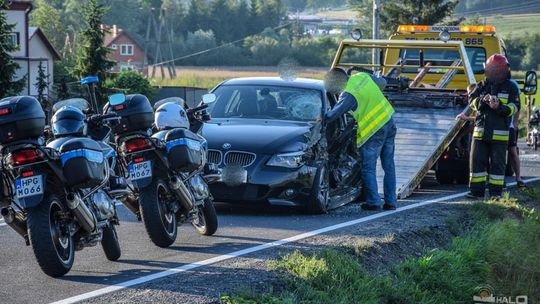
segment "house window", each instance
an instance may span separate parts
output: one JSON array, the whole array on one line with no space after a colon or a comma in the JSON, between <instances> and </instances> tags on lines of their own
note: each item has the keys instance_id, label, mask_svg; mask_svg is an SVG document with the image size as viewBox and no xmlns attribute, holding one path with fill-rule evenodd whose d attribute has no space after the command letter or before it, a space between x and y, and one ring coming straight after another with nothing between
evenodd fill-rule
<instances>
[{"instance_id":1,"label":"house window","mask_svg":"<svg viewBox=\"0 0 540 304\"><path fill-rule=\"evenodd\" d=\"M134 45L130 44L122 44L124 45L120 45L121 49L121 50L120 54L124 56L130 56L134 54Z\"/></svg>"},{"instance_id":2,"label":"house window","mask_svg":"<svg viewBox=\"0 0 540 304\"><path fill-rule=\"evenodd\" d=\"M14 32L9 34L10 36L10 40L12 44L13 45L17 47L20 45L20 33L16 32Z\"/></svg>"},{"instance_id":3,"label":"house window","mask_svg":"<svg viewBox=\"0 0 540 304\"><path fill-rule=\"evenodd\" d=\"M134 70L134 66L130 64L125 64L120 67L120 71L132 71Z\"/></svg>"},{"instance_id":4,"label":"house window","mask_svg":"<svg viewBox=\"0 0 540 304\"><path fill-rule=\"evenodd\" d=\"M116 50L117 48L117 44L112 44L111 47L112 49Z\"/></svg>"}]
</instances>

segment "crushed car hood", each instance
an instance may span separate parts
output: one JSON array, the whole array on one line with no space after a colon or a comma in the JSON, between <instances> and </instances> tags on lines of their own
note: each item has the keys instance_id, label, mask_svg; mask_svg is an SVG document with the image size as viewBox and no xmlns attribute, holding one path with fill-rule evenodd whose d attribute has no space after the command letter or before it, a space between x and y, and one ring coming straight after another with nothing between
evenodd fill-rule
<instances>
[{"instance_id":1,"label":"crushed car hood","mask_svg":"<svg viewBox=\"0 0 540 304\"><path fill-rule=\"evenodd\" d=\"M207 140L209 145L209 149L225 150L225 147L230 147L226 150L248 151L248 152L268 154L299 151L303 150L314 142L314 138L320 138L320 124L311 125L306 123L283 121L240 119L215 119L210 123L205 124L202 134Z\"/></svg>"}]
</instances>

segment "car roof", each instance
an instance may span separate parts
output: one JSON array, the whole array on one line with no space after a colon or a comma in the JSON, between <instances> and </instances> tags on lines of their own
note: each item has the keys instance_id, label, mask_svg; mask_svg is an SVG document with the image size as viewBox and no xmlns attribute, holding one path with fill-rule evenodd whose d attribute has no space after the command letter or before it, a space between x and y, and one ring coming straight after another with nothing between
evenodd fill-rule
<instances>
[{"instance_id":1,"label":"car roof","mask_svg":"<svg viewBox=\"0 0 540 304\"><path fill-rule=\"evenodd\" d=\"M280 86L289 87L310 89L314 89L322 91L325 91L324 84L322 80L303 78L297 78L293 80L285 80L279 77L247 77L245 78L235 78L228 80L224 81L221 85L257 85Z\"/></svg>"}]
</instances>

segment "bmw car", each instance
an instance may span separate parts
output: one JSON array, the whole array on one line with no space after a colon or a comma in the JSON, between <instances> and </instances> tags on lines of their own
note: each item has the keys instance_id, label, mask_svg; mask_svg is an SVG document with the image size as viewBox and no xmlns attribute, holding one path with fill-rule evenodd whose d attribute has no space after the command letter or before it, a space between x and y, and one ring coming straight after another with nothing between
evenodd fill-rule
<instances>
[{"instance_id":1,"label":"bmw car","mask_svg":"<svg viewBox=\"0 0 540 304\"><path fill-rule=\"evenodd\" d=\"M360 193L360 171L361 167L354 142L355 124L346 115L339 121L328 124L323 119L324 115L336 102L336 97L326 92L322 81L309 79L284 80L280 78L265 77L263 78L241 78L225 81L211 91L213 101L208 110L213 118L203 128L203 136L208 140L208 161L219 166L223 172L221 181L212 185L211 190L216 201L239 204L267 204L281 206L300 207L311 213L323 213L330 209L354 201Z\"/></svg>"}]
</instances>

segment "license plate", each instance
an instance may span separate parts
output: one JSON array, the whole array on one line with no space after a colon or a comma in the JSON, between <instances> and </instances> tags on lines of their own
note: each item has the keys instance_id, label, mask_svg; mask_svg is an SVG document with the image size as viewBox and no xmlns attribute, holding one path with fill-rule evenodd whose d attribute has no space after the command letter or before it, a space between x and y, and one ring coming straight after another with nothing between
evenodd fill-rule
<instances>
[{"instance_id":1,"label":"license plate","mask_svg":"<svg viewBox=\"0 0 540 304\"><path fill-rule=\"evenodd\" d=\"M17 198L21 198L44 194L42 174L30 177L24 178L20 178L16 180L16 192Z\"/></svg>"},{"instance_id":2,"label":"license plate","mask_svg":"<svg viewBox=\"0 0 540 304\"><path fill-rule=\"evenodd\" d=\"M130 180L137 180L145 178L152 177L152 174L151 161L145 161L143 162L131 164L129 166Z\"/></svg>"}]
</instances>

